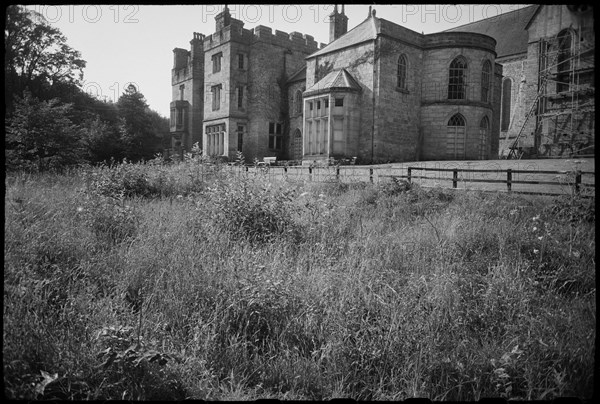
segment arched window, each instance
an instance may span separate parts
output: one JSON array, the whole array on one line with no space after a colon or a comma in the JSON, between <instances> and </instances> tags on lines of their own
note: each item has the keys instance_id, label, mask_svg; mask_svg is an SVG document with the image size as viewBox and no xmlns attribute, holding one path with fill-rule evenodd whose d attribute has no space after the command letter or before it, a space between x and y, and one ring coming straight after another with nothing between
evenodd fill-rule
<instances>
[{"instance_id":1,"label":"arched window","mask_svg":"<svg viewBox=\"0 0 600 404\"><path fill-rule=\"evenodd\" d=\"M465 151L466 124L465 119L461 114L455 114L449 119L447 129L447 145L446 143L447 156L452 159L464 159Z\"/></svg>"},{"instance_id":2,"label":"arched window","mask_svg":"<svg viewBox=\"0 0 600 404\"><path fill-rule=\"evenodd\" d=\"M406 89L407 87L407 59L405 55L404 54L399 56L397 64L397 87L401 89Z\"/></svg>"},{"instance_id":3,"label":"arched window","mask_svg":"<svg viewBox=\"0 0 600 404\"><path fill-rule=\"evenodd\" d=\"M502 89L501 112L501 131L507 131L510 125L512 86L512 80L508 78L503 81Z\"/></svg>"},{"instance_id":4,"label":"arched window","mask_svg":"<svg viewBox=\"0 0 600 404\"><path fill-rule=\"evenodd\" d=\"M563 30L557 35L558 45L557 72L557 85L556 90L557 92L569 91L570 87L570 79L571 61L573 41L570 30Z\"/></svg>"},{"instance_id":5,"label":"arched window","mask_svg":"<svg viewBox=\"0 0 600 404\"><path fill-rule=\"evenodd\" d=\"M294 132L292 138L292 151L293 159L297 160L301 160L302 158L302 138L300 129L297 128Z\"/></svg>"},{"instance_id":6,"label":"arched window","mask_svg":"<svg viewBox=\"0 0 600 404\"><path fill-rule=\"evenodd\" d=\"M467 72L467 62L465 58L461 56L459 56L452 61L450 65L449 74L448 97L450 99L466 99Z\"/></svg>"},{"instance_id":7,"label":"arched window","mask_svg":"<svg viewBox=\"0 0 600 404\"><path fill-rule=\"evenodd\" d=\"M489 120L486 115L482 119L480 123L480 132L479 157L482 160L487 158L487 149L489 129Z\"/></svg>"},{"instance_id":8,"label":"arched window","mask_svg":"<svg viewBox=\"0 0 600 404\"><path fill-rule=\"evenodd\" d=\"M487 59L483 64L482 68L481 77L481 102L489 102L491 83L491 64Z\"/></svg>"},{"instance_id":9,"label":"arched window","mask_svg":"<svg viewBox=\"0 0 600 404\"><path fill-rule=\"evenodd\" d=\"M296 114L302 114L303 110L303 105L302 92L299 90L297 90L295 96L295 110Z\"/></svg>"}]
</instances>

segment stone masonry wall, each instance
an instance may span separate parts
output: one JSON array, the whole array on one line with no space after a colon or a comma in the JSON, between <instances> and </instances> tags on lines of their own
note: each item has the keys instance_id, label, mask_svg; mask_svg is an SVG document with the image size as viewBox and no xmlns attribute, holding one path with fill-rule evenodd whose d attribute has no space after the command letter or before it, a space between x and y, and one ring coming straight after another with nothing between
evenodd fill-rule
<instances>
[{"instance_id":1,"label":"stone masonry wall","mask_svg":"<svg viewBox=\"0 0 600 404\"><path fill-rule=\"evenodd\" d=\"M388 38L382 37L379 44L378 77L378 85L376 91L374 160L382 162L393 161L413 161L418 160L418 151L420 124L420 110L423 63L423 53L420 48ZM407 67L406 88L398 88L398 60L401 55L405 55L407 60Z\"/></svg>"}]
</instances>

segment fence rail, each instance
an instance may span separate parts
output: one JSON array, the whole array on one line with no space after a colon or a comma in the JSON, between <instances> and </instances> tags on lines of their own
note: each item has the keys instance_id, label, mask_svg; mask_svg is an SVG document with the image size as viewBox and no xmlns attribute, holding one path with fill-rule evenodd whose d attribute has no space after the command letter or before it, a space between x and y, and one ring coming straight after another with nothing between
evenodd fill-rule
<instances>
[{"instance_id":1,"label":"fence rail","mask_svg":"<svg viewBox=\"0 0 600 404\"><path fill-rule=\"evenodd\" d=\"M240 174L262 176L267 180L278 180L320 182L368 182L373 183L388 182L394 179L402 179L425 187L438 186L450 186L455 189L475 189L536 194L549 194L554 195L578 193L584 188L595 187L595 172L577 170L571 171L555 170L487 169L455 168L438 168L407 166L403 167L355 166L327 166L323 167L297 166L264 166L260 167L240 166L231 166L230 169ZM467 188L466 184L476 184L479 186ZM418 171L420 175L414 175Z\"/></svg>"}]
</instances>

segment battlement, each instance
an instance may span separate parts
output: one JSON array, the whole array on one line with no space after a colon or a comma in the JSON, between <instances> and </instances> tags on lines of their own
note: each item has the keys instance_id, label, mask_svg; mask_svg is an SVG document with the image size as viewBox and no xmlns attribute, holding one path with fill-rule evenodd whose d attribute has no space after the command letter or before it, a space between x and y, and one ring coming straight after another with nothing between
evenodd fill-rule
<instances>
[{"instance_id":1,"label":"battlement","mask_svg":"<svg viewBox=\"0 0 600 404\"><path fill-rule=\"evenodd\" d=\"M191 56L190 52L185 49L179 48L175 48L173 49L174 59L174 69L180 69L188 65L190 56Z\"/></svg>"},{"instance_id":2,"label":"battlement","mask_svg":"<svg viewBox=\"0 0 600 404\"><path fill-rule=\"evenodd\" d=\"M211 35L204 36L204 49L208 50L230 41L235 41L245 43L249 45L258 42L265 42L271 45L288 48L292 50L307 53L311 53L318 50L318 44L311 35L304 34L297 32L288 33L283 31L277 30L273 33L272 28L261 25L249 30L237 25L232 24L224 27Z\"/></svg>"}]
</instances>

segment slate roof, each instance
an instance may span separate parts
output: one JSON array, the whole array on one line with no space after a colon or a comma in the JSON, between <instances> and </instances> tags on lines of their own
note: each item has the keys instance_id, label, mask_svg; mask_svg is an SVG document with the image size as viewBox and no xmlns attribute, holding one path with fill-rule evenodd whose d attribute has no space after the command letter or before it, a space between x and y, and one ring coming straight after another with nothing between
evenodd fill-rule
<instances>
[{"instance_id":1,"label":"slate roof","mask_svg":"<svg viewBox=\"0 0 600 404\"><path fill-rule=\"evenodd\" d=\"M502 14L496 16L443 31L444 32L470 32L484 34L490 36L497 41L496 52L498 58L527 52L528 38L526 27L536 12L540 5L533 5Z\"/></svg>"},{"instance_id":2,"label":"slate roof","mask_svg":"<svg viewBox=\"0 0 600 404\"><path fill-rule=\"evenodd\" d=\"M378 29L376 20L378 20L377 18L369 17L361 23L320 50L308 56L307 59L318 56L366 41L375 39L377 37Z\"/></svg>"},{"instance_id":3,"label":"slate roof","mask_svg":"<svg viewBox=\"0 0 600 404\"><path fill-rule=\"evenodd\" d=\"M358 82L354 79L350 73L344 69L339 70L335 70L331 72L304 92L304 96L308 96L333 90L340 90L360 92L362 88Z\"/></svg>"}]
</instances>

